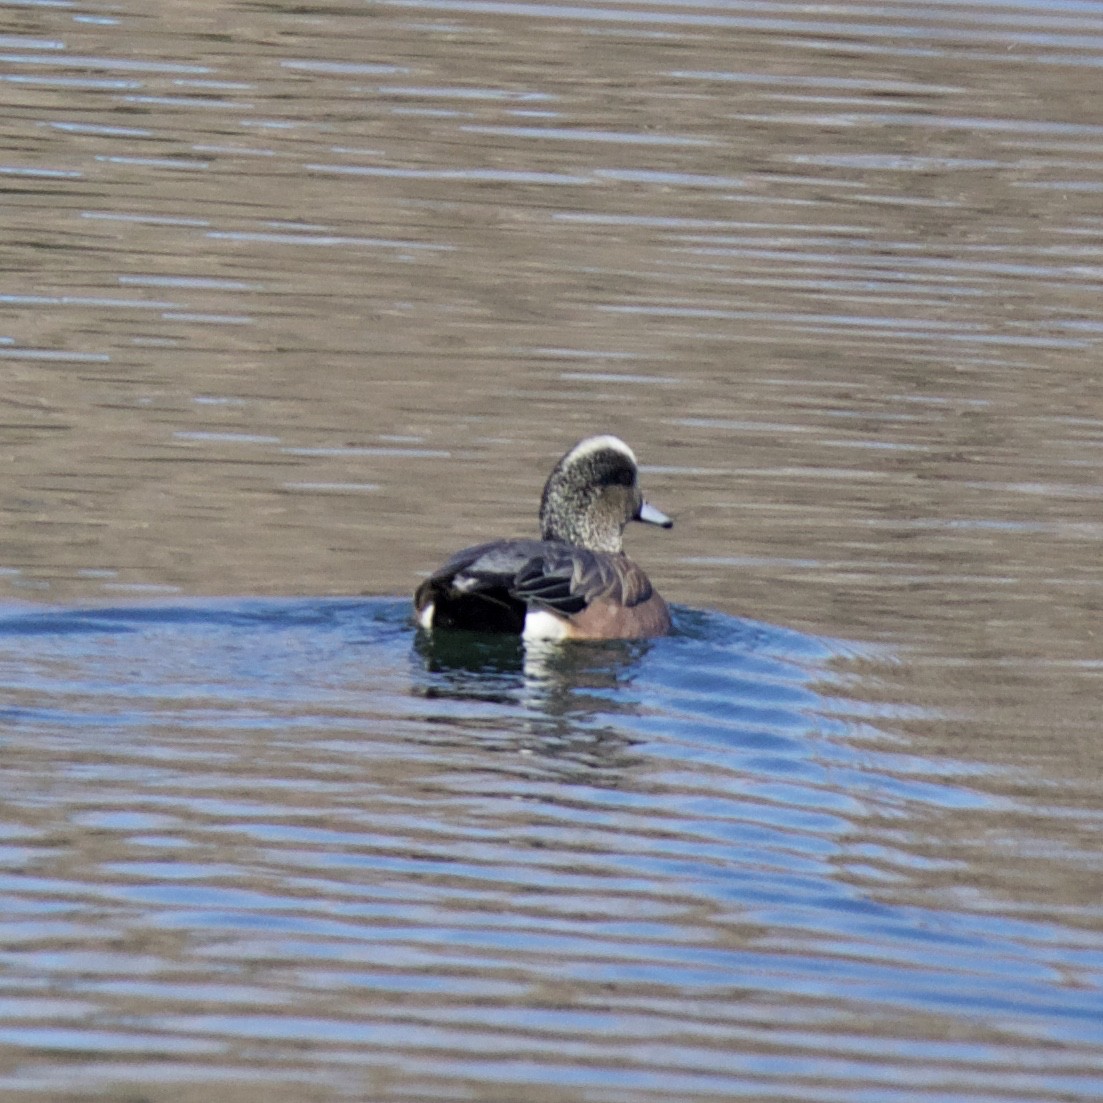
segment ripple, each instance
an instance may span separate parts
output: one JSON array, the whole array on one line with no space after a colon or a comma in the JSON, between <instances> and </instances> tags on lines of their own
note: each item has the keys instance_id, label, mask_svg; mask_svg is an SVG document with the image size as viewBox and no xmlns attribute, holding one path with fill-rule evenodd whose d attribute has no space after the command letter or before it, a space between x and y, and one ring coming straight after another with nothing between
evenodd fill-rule
<instances>
[{"instance_id":1,"label":"ripple","mask_svg":"<svg viewBox=\"0 0 1103 1103\"><path fill-rule=\"evenodd\" d=\"M823 1061L824 1025L844 1013L875 1023L888 1013L915 1024L911 1053L934 1053L972 1018L999 1015L1016 1041L1041 1053L1058 1020L1066 1056L1032 1084L1076 1083L1077 1046L1089 1046L1103 959L1089 939L1055 923L1016 922L938 900L919 907L874 893L936 868L907 845L909 822L948 809L979 814L996 807L952 761L934 778L927 762L856 737L864 705L848 696L862 648L755 623L677 609L678 634L651 644L585 646L527 656L517 644L412 637L406 601L273 599L71 608L12 607L0 613L0 660L10 795L2 825L9 833L0 1028L8 1043L47 1052L189 1055L223 1054L227 1045L305 1039L356 1064L385 1044L441 1070L440 1046L489 1059L528 1047L534 1064L506 1076L504 1083L567 1077L590 1088L649 1082L738 1094L745 1065L722 1054L765 1038L760 1009L780 999L808 1060ZM857 1075L849 1061L879 1048L851 1033L836 1058L840 1080ZM1002 1042L960 1047L959 1060L1003 1068ZM865 844L866 825L881 817L897 824L896 843ZM568 986L571 1000L515 1006L522 992ZM340 998L342 1013L308 1011L320 995ZM614 1049L628 1059L626 1075L602 1071ZM37 986L65 979L65 995L42 999ZM404 1001L399 1016L376 1002L381 992ZM599 1003L612 985L619 993L615 1017ZM52 797L45 807L34 796L48 776Z\"/></svg>"}]
</instances>

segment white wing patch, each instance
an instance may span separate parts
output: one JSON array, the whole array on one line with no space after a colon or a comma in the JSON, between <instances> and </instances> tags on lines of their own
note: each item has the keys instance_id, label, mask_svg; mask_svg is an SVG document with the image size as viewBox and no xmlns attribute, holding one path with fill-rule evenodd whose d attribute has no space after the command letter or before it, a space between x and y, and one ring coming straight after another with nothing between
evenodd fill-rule
<instances>
[{"instance_id":1,"label":"white wing patch","mask_svg":"<svg viewBox=\"0 0 1103 1103\"><path fill-rule=\"evenodd\" d=\"M522 638L526 640L561 640L567 637L567 626L563 619L549 612L542 610L529 610L526 614L522 634Z\"/></svg>"}]
</instances>

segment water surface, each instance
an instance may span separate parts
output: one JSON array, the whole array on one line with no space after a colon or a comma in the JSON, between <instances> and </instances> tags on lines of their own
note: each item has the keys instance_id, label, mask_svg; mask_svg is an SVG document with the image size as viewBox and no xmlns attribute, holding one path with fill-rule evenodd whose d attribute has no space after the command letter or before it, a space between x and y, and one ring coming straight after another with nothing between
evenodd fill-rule
<instances>
[{"instance_id":1,"label":"water surface","mask_svg":"<svg viewBox=\"0 0 1103 1103\"><path fill-rule=\"evenodd\" d=\"M7 790L0 1039L8 1050L7 1091L184 1083L257 1087L273 1077L289 1093L310 1082L351 1098L429 1095L610 1098L842 1098L860 1088L887 1099L943 1098L984 1085L999 1098L1086 1098L1098 1091L1100 947L1076 906L1018 919L985 888L908 898L949 863L923 852L929 821L951 816L995 826L1016 808L974 786L975 767L947 755L919 760L900 739L914 715L850 699L848 679L875 674L891 657L757 623L679 609L677 635L662 641L529 650L505 639L413 636L405 601L273 599L7 612L0 620ZM1060 860L1087 873L1096 857L1068 852Z\"/></svg>"},{"instance_id":2,"label":"water surface","mask_svg":"<svg viewBox=\"0 0 1103 1103\"><path fill-rule=\"evenodd\" d=\"M422 0L307 6L0 2L0 159L5 251L0 287L0 597L0 728L6 776L0 1086L11 1097L282 1098L1069 1100L1103 1095L1100 579L1102 296L1100 4L555 4ZM629 548L680 612L671 640L537 657L484 643L428 644L409 628L405 594L451 550L499 534L532 534L542 479L571 442L593 431L620 433L640 454L648 496L677 519L672 533L633 532Z\"/></svg>"}]
</instances>

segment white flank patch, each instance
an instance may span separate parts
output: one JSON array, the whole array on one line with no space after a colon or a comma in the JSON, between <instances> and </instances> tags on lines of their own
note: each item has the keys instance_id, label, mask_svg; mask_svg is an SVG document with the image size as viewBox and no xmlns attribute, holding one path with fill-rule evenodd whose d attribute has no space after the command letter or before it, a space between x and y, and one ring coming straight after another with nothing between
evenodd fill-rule
<instances>
[{"instance_id":1,"label":"white flank patch","mask_svg":"<svg viewBox=\"0 0 1103 1103\"><path fill-rule=\"evenodd\" d=\"M431 629L432 625L435 606L434 602L430 602L422 608L418 614L418 622L421 627L427 629Z\"/></svg>"},{"instance_id":2,"label":"white flank patch","mask_svg":"<svg viewBox=\"0 0 1103 1103\"><path fill-rule=\"evenodd\" d=\"M566 638L567 632L565 623L562 619L547 611L535 610L530 610L526 613L522 635L525 641L544 640L560 640Z\"/></svg>"},{"instance_id":3,"label":"white flank patch","mask_svg":"<svg viewBox=\"0 0 1103 1103\"><path fill-rule=\"evenodd\" d=\"M568 454L565 461L568 466L573 461L596 452L608 449L622 454L628 458L633 465L637 464L636 457L628 445L620 438L610 435L602 435L583 439Z\"/></svg>"}]
</instances>

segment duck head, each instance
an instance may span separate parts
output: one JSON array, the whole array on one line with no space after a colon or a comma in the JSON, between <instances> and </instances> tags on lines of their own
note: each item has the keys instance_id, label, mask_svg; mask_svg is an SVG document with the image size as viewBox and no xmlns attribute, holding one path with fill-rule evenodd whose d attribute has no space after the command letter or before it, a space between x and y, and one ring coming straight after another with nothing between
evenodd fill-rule
<instances>
[{"instance_id":1,"label":"duck head","mask_svg":"<svg viewBox=\"0 0 1103 1103\"><path fill-rule=\"evenodd\" d=\"M587 438L579 442L558 461L545 485L541 499L540 518L543 539L565 542L597 551L619 553L622 549L622 534L627 524L634 520L670 528L673 520L645 501L639 488L637 460L629 446L615 436L602 435Z\"/></svg>"}]
</instances>

